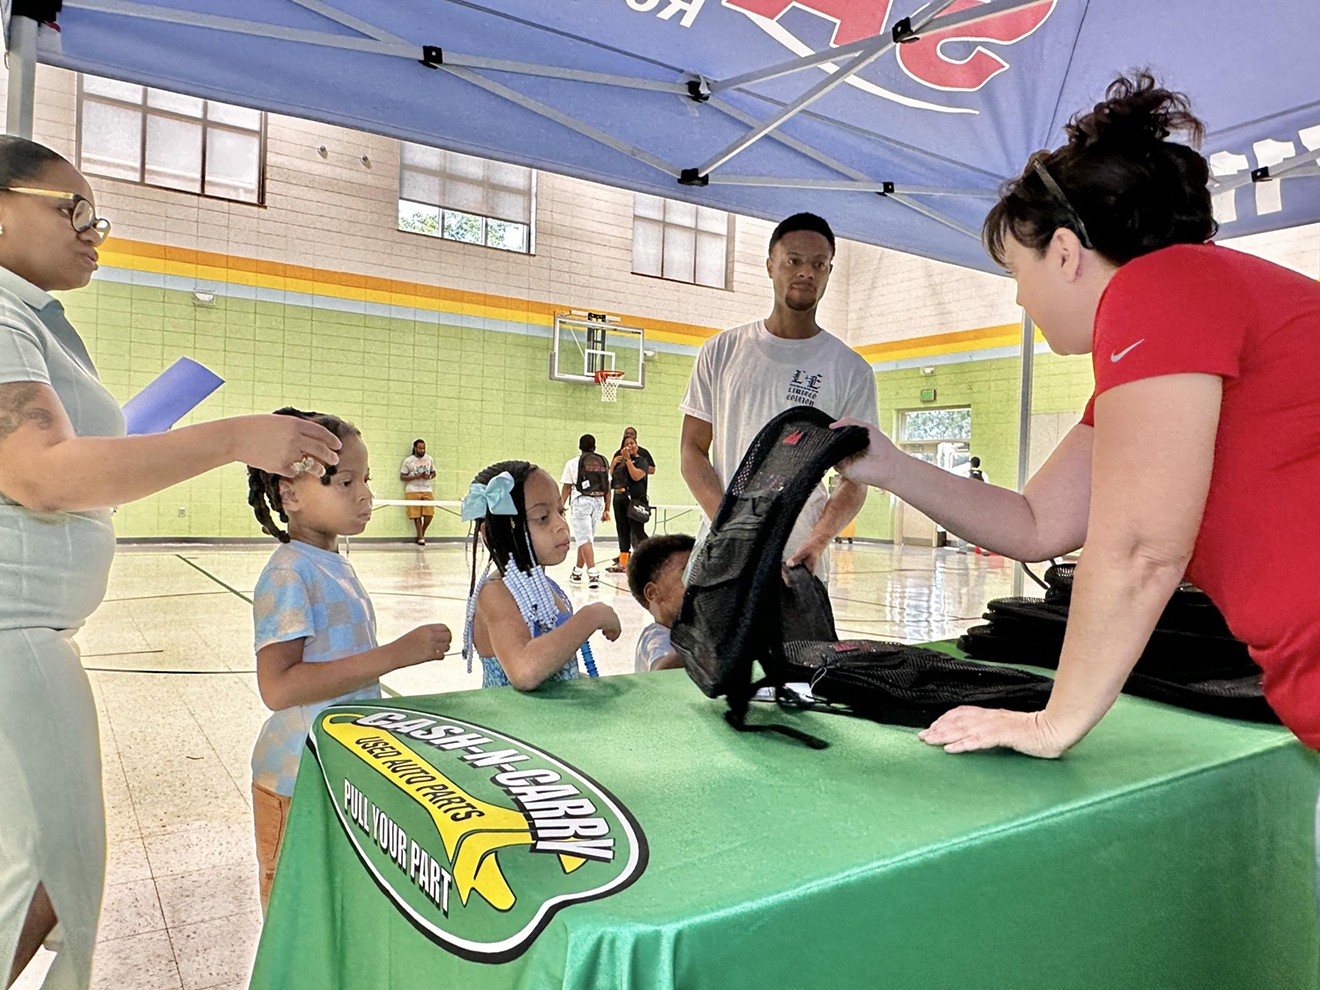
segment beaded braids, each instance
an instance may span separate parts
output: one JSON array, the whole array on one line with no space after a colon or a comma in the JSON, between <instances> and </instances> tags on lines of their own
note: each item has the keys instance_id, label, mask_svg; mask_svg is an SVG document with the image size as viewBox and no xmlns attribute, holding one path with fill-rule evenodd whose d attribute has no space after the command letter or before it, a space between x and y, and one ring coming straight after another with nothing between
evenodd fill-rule
<instances>
[{"instance_id":1,"label":"beaded braids","mask_svg":"<svg viewBox=\"0 0 1320 990\"><path fill-rule=\"evenodd\" d=\"M279 485L283 477L248 465L248 480L249 484L248 501L263 531L283 543L290 543L290 535L275 523L272 512L276 514L281 522L288 524L288 516L283 506ZM342 441L351 436L360 436L360 431L350 423L333 415L284 407L275 411L274 415L284 415L311 421L329 430ZM329 465L325 467L320 479L322 485L329 485L331 477L336 473L336 466Z\"/></svg>"},{"instance_id":2,"label":"beaded braids","mask_svg":"<svg viewBox=\"0 0 1320 990\"><path fill-rule=\"evenodd\" d=\"M1218 229L1212 213L1208 162L1194 147L1205 133L1202 122L1192 114L1187 96L1162 88L1151 73L1145 70L1131 77L1121 76L1108 87L1105 98L1088 113L1076 115L1064 129L1069 142L1056 150L1036 152L1019 176L1006 182L983 224L982 239L986 252L1002 266L1005 262L1005 242L1008 237L1042 255L1057 228L1071 229L1087 245L1116 266L1173 244L1200 244L1210 240ZM1190 144L1166 140L1174 132L1186 133Z\"/></svg>"}]
</instances>

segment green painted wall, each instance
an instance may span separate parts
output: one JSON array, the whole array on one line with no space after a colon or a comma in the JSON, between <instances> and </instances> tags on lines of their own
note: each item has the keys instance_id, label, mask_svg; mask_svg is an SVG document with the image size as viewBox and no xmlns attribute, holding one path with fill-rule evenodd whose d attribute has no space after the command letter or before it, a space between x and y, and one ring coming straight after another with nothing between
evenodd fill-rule
<instances>
[{"instance_id":1,"label":"green painted wall","mask_svg":"<svg viewBox=\"0 0 1320 990\"><path fill-rule=\"evenodd\" d=\"M596 388L548 380L549 334L528 336L217 295L214 307L197 307L191 293L97 279L87 288L63 297L71 319L85 337L106 386L123 402L182 354L215 370L227 383L184 422L269 411L286 404L336 413L358 424L370 450L376 496L401 498L397 469L415 437L424 437L437 466L437 498L460 499L472 475L489 463L508 458L527 458L547 467L556 478L582 432L591 432L612 452L625 426L634 425L660 465L650 488L655 503L690 504L678 467L679 403L690 374L692 357L662 352L648 363L644 391L621 390L618 404L601 404ZM939 406L972 406L973 446L996 482L1011 482L1016 468L1019 360L997 359L938 366L932 377L913 369L878 373L880 426L893 432L901 411L920 407L919 390L937 387ZM119 509L115 524L120 537L260 537L260 531L246 503L246 473L235 464ZM1087 359L1037 357L1034 412L1080 411L1091 386ZM892 499L874 491L859 521L859 537L892 538ZM413 531L401 508L381 508L364 536L405 538ZM457 536L467 532L455 517L441 511L430 532L436 536Z\"/></svg>"}]
</instances>

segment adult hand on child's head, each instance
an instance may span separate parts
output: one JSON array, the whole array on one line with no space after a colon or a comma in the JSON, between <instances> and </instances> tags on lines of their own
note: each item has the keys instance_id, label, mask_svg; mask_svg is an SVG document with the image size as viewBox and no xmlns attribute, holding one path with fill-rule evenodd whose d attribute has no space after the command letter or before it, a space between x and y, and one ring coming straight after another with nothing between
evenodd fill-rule
<instances>
[{"instance_id":1,"label":"adult hand on child's head","mask_svg":"<svg viewBox=\"0 0 1320 990\"><path fill-rule=\"evenodd\" d=\"M397 647L402 666L408 666L439 659L448 651L452 641L452 634L450 628L440 622L420 626L396 640L393 645Z\"/></svg>"},{"instance_id":2,"label":"adult hand on child's head","mask_svg":"<svg viewBox=\"0 0 1320 990\"><path fill-rule=\"evenodd\" d=\"M293 416L268 414L232 418L232 459L274 475L289 477L305 472L318 476L323 475L325 466L337 464L342 443L332 432L316 423Z\"/></svg>"},{"instance_id":3,"label":"adult hand on child's head","mask_svg":"<svg viewBox=\"0 0 1320 990\"><path fill-rule=\"evenodd\" d=\"M861 426L867 429L869 437L869 447L860 453L839 463L835 468L848 480L880 488L888 488L892 482L903 454L877 426L850 417L846 417L831 424L831 428L841 428L847 426Z\"/></svg>"}]
</instances>

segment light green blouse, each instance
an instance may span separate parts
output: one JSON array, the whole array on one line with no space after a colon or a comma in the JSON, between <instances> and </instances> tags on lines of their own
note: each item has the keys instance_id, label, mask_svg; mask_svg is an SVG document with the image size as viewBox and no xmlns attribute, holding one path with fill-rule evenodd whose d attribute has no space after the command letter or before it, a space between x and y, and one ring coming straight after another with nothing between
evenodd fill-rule
<instances>
[{"instance_id":1,"label":"light green blouse","mask_svg":"<svg viewBox=\"0 0 1320 990\"><path fill-rule=\"evenodd\" d=\"M0 491L0 630L28 628L74 629L82 624L103 598L115 544L110 510L42 513L23 507ZM4 268L0 268L0 384L35 382L50 385L58 395L78 436L123 436L124 420L118 403L98 379L84 344L65 318L61 304L50 295Z\"/></svg>"}]
</instances>

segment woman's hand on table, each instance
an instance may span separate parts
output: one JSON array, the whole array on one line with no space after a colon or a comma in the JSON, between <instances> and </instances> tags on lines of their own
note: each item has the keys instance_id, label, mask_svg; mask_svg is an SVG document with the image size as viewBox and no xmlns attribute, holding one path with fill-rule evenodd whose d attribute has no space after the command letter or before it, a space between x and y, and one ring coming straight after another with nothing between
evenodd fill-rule
<instances>
[{"instance_id":1,"label":"woman's hand on table","mask_svg":"<svg viewBox=\"0 0 1320 990\"><path fill-rule=\"evenodd\" d=\"M1044 712L1028 712L961 706L948 712L918 734L919 740L930 745L943 747L946 752L954 754L1001 747L1008 748L1033 757L1052 759L1060 757L1070 746L1047 719Z\"/></svg>"}]
</instances>

